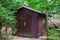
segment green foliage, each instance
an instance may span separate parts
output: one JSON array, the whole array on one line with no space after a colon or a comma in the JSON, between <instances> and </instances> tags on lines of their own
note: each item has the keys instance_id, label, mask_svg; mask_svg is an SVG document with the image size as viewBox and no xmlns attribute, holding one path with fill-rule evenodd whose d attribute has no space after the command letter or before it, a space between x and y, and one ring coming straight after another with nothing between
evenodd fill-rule
<instances>
[{"instance_id":1,"label":"green foliage","mask_svg":"<svg viewBox=\"0 0 60 40\"><path fill-rule=\"evenodd\" d=\"M60 8L59 10L60 6L59 3L60 5L60 0L49 0L51 1L47 0L35 0L37 1L33 0L26 0L26 2L28 5L29 6L33 8L44 12L46 10L49 12L47 13L58 12L56 13L60 12ZM31 4L32 4L32 5L31 6Z\"/></svg>"},{"instance_id":2,"label":"green foliage","mask_svg":"<svg viewBox=\"0 0 60 40\"><path fill-rule=\"evenodd\" d=\"M14 13L16 12L14 11L13 11L11 7L6 0L6 3L3 3L5 2L0 0L0 37L4 35L2 34L1 31L2 27L6 26L4 27L8 28L8 27L12 28L12 32L16 30L15 29L16 20L14 15L16 15ZM7 32L5 35L6 36L7 36Z\"/></svg>"},{"instance_id":3,"label":"green foliage","mask_svg":"<svg viewBox=\"0 0 60 40\"><path fill-rule=\"evenodd\" d=\"M54 25L48 25L47 31L48 29L47 33L48 37L48 40L59 40L59 36L57 35L60 35L60 28L56 28L55 29ZM59 29L59 31L57 30Z\"/></svg>"},{"instance_id":4,"label":"green foliage","mask_svg":"<svg viewBox=\"0 0 60 40\"><path fill-rule=\"evenodd\" d=\"M56 12L56 13L60 12L60 8L59 10L60 6L60 0L35 0L37 1L33 0L11 0L7 1L9 0L4 1L4 0L0 2L1 4L2 2L3 6L7 8L13 10L11 9L16 9L16 8L21 6L22 5L30 6L31 7L37 10L39 10L43 12L46 10L47 10L49 14L50 13L54 12L52 13ZM31 4L32 4L32 5L31 6Z\"/></svg>"},{"instance_id":5,"label":"green foliage","mask_svg":"<svg viewBox=\"0 0 60 40\"><path fill-rule=\"evenodd\" d=\"M18 8L16 7L20 6L20 3L15 1L16 0L4 0L6 1L2 0L0 2L1 3L3 7L7 8L8 10L12 10Z\"/></svg>"}]
</instances>

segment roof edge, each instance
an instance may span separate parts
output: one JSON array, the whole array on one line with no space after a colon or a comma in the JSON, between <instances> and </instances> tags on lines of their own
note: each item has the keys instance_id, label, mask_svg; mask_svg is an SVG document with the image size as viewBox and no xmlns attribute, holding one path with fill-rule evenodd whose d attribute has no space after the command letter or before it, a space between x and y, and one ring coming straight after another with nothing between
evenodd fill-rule
<instances>
[{"instance_id":1,"label":"roof edge","mask_svg":"<svg viewBox=\"0 0 60 40\"><path fill-rule=\"evenodd\" d=\"M38 13L41 13L46 15L46 14L40 11L34 9L27 6L22 6L18 8L15 10L20 10L18 9L24 8L34 11Z\"/></svg>"}]
</instances>

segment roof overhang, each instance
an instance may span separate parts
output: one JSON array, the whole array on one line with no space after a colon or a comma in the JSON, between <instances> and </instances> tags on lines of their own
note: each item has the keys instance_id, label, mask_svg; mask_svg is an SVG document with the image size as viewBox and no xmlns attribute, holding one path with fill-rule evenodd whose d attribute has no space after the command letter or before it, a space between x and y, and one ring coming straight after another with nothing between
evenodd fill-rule
<instances>
[{"instance_id":1,"label":"roof overhang","mask_svg":"<svg viewBox=\"0 0 60 40\"><path fill-rule=\"evenodd\" d=\"M30 7L24 6L22 6L16 9L17 10L21 10L19 9L25 8L29 10L31 10L40 14L42 14L46 15L47 14L40 11L34 9Z\"/></svg>"}]
</instances>

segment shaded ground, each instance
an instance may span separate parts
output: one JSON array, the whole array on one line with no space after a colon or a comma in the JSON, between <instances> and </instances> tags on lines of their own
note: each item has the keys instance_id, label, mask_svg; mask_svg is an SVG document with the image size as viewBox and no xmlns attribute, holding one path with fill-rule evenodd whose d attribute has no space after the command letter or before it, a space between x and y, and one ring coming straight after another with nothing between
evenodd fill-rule
<instances>
[{"instance_id":1,"label":"shaded ground","mask_svg":"<svg viewBox=\"0 0 60 40\"><path fill-rule=\"evenodd\" d=\"M32 38L20 37L14 36L13 35L12 40L46 40L46 36L42 36L37 39L36 38Z\"/></svg>"}]
</instances>

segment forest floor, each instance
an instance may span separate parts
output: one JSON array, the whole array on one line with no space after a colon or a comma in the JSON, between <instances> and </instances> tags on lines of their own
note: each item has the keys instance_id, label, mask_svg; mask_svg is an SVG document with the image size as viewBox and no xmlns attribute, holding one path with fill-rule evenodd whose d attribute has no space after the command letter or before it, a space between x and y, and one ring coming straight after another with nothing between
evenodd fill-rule
<instances>
[{"instance_id":1,"label":"forest floor","mask_svg":"<svg viewBox=\"0 0 60 40\"><path fill-rule=\"evenodd\" d=\"M12 40L46 40L46 36L42 36L37 39L36 38L32 38L20 37L14 36L13 35Z\"/></svg>"}]
</instances>

